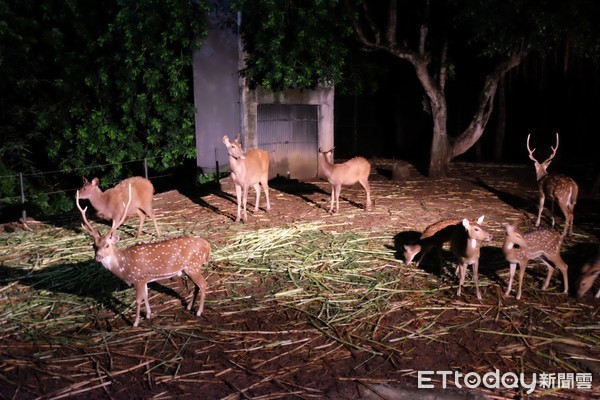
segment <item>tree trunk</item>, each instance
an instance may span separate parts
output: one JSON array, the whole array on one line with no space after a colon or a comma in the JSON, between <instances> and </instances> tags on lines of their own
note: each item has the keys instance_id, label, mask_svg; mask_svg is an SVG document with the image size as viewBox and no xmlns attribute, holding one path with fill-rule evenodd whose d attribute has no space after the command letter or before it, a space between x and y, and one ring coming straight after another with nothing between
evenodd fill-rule
<instances>
[{"instance_id":1,"label":"tree trunk","mask_svg":"<svg viewBox=\"0 0 600 400\"><path fill-rule=\"evenodd\" d=\"M503 78L499 85L498 91L497 104L497 121L495 133L496 133L494 140L495 145L494 148L494 160L497 162L501 161L503 157L503 146L506 133L506 80L507 79Z\"/></svg>"}]
</instances>

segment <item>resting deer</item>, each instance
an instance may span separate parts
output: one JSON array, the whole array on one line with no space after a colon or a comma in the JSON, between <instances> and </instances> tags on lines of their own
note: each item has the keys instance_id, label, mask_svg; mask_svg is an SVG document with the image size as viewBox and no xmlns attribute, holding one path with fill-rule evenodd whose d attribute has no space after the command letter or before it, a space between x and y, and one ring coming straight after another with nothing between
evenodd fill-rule
<instances>
[{"instance_id":1,"label":"resting deer","mask_svg":"<svg viewBox=\"0 0 600 400\"><path fill-rule=\"evenodd\" d=\"M245 152L239 142L239 135L231 142L226 135L222 138L228 152L232 178L235 186L237 202L237 216L235 221L239 223L241 216L241 209L243 205L243 214L242 221L246 223L247 217L247 212L246 207L248 192L250 186L254 187L256 194L256 200L254 212L258 212L260 196L260 184L263 187L266 199L266 212L270 211L269 191L268 182L269 160L269 154L264 150L257 148Z\"/></svg>"},{"instance_id":2,"label":"resting deer","mask_svg":"<svg viewBox=\"0 0 600 400\"><path fill-rule=\"evenodd\" d=\"M552 154L546 160L541 163L533 156L535 149L531 149L529 144L530 138L529 134L527 138L527 149L529 153L529 157L534 163L539 192L538 214L535 226L539 226L546 196L551 200L552 224L554 228L554 201L558 202L560 208L565 218L565 225L562 235L563 239L567 234L573 234L573 230L574 208L577 201L578 191L578 184L571 178L564 175L554 175L548 174L547 169L556 154L559 144L559 136L557 132L556 137L556 146L551 146Z\"/></svg>"},{"instance_id":3,"label":"resting deer","mask_svg":"<svg viewBox=\"0 0 600 400\"><path fill-rule=\"evenodd\" d=\"M115 186L103 192L99 186L99 179L95 178L90 182L85 179L82 187L79 191L79 198L84 199L88 199L92 205L103 218L112 220L113 228L118 228L120 224L115 225L115 221L124 221L126 216L137 212L140 222L137 234L138 239L141 235L146 215L152 219L156 232L158 238L160 235L152 205L154 190L152 183L149 180L142 177L133 177L124 180ZM129 186L131 186L132 194L131 205L127 214L123 208L123 205L127 200Z\"/></svg>"},{"instance_id":4,"label":"resting deer","mask_svg":"<svg viewBox=\"0 0 600 400\"><path fill-rule=\"evenodd\" d=\"M483 241L492 241L492 235L485 231L482 226L484 218L483 215L473 224L467 219L462 219L462 229L454 229L451 238L451 249L458 261L459 285L457 296L461 296L461 291L465 278L467 266L473 265L473 279L476 289L477 298L481 300L481 296L478 284L478 271L481 243Z\"/></svg>"},{"instance_id":5,"label":"resting deer","mask_svg":"<svg viewBox=\"0 0 600 400\"><path fill-rule=\"evenodd\" d=\"M441 251L444 244L450 241L453 233L455 229L463 229L462 220L455 218L441 220L430 225L423 231L417 243L409 245L404 245L404 256L405 264L410 264L418 253L421 253L421 256L416 263L417 268L428 252L435 249L440 263L440 273L442 269L442 258Z\"/></svg>"},{"instance_id":6,"label":"resting deer","mask_svg":"<svg viewBox=\"0 0 600 400\"><path fill-rule=\"evenodd\" d=\"M318 163L319 169L331 185L331 203L329 213L333 213L334 205L335 200L335 213L339 212L339 198L342 186L350 186L359 182L365 190L367 198L366 200L365 209L367 211L371 208L370 187L368 181L371 167L369 162L364 157L356 157L340 164L335 164L328 159L332 157L333 148L327 151L323 151L319 148L319 152Z\"/></svg>"},{"instance_id":7,"label":"resting deer","mask_svg":"<svg viewBox=\"0 0 600 400\"><path fill-rule=\"evenodd\" d=\"M584 265L581 270L581 275L579 281L577 295L580 298L584 296L592 287L594 283L600 274L600 248L599 246L596 256L591 260ZM596 293L595 298L600 298L600 287Z\"/></svg>"},{"instance_id":8,"label":"resting deer","mask_svg":"<svg viewBox=\"0 0 600 400\"><path fill-rule=\"evenodd\" d=\"M503 252L510 265L509 281L505 296L509 295L512 288L512 284L517 265L519 265L519 284L516 299L520 300L522 292L522 283L527 264L529 260L536 259L541 261L547 266L548 272L541 290L546 290L549 285L555 267L558 267L562 272L564 283L564 293L568 293L568 267L561 257L560 250L563 238L559 233L551 229L545 229L541 228L522 233L517 229L515 225L504 224L507 235L503 247Z\"/></svg>"},{"instance_id":9,"label":"resting deer","mask_svg":"<svg viewBox=\"0 0 600 400\"><path fill-rule=\"evenodd\" d=\"M116 244L120 236L116 233L116 229L123 221L127 212L123 213L120 221L112 226L110 230L104 235L95 230L86 218L87 207L83 210L79 203L79 190L76 194L76 204L82 215L84 223L81 227L94 238L95 259L115 275L129 285L133 285L136 292L136 316L133 326L137 327L139 323L141 303L145 302L146 312L146 319L152 317L148 297L147 283L185 274L196 284L192 300L186 308L190 311L200 291L200 299L196 316L200 316L203 310L207 284L201 273L202 266L209 260L211 253L211 248L208 242L202 238L192 237L179 237L151 243L140 243L124 248L118 248ZM130 184L129 199L124 207L125 212L132 202L131 189Z\"/></svg>"}]
</instances>

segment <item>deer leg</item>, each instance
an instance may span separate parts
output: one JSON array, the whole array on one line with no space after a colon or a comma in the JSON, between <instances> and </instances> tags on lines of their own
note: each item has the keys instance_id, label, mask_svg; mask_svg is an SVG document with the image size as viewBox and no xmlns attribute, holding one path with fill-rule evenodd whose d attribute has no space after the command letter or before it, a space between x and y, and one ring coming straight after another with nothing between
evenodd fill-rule
<instances>
[{"instance_id":1,"label":"deer leg","mask_svg":"<svg viewBox=\"0 0 600 400\"><path fill-rule=\"evenodd\" d=\"M563 201L559 201L559 206L565 218L564 227L561 237L562 236L564 239L569 231L569 227L570 225L571 229L570 233L572 234L572 213L569 206L565 201L563 205Z\"/></svg>"},{"instance_id":2,"label":"deer leg","mask_svg":"<svg viewBox=\"0 0 600 400\"><path fill-rule=\"evenodd\" d=\"M235 222L239 222L240 221L240 217L242 200L242 187L236 183L235 185L237 204L237 216Z\"/></svg>"},{"instance_id":3,"label":"deer leg","mask_svg":"<svg viewBox=\"0 0 600 400\"><path fill-rule=\"evenodd\" d=\"M512 284L515 272L516 272L516 263L510 263L509 272L509 277L508 282L507 289L505 293L505 296L508 296L510 293L512 289Z\"/></svg>"},{"instance_id":4,"label":"deer leg","mask_svg":"<svg viewBox=\"0 0 600 400\"><path fill-rule=\"evenodd\" d=\"M247 202L249 187L248 185L244 185L243 187L242 194L242 198L243 212L242 221L245 223L247 220Z\"/></svg>"},{"instance_id":5,"label":"deer leg","mask_svg":"<svg viewBox=\"0 0 600 400\"><path fill-rule=\"evenodd\" d=\"M330 214L333 213L336 188L334 185L332 185L331 190L330 208L329 211Z\"/></svg>"},{"instance_id":6,"label":"deer leg","mask_svg":"<svg viewBox=\"0 0 600 400\"><path fill-rule=\"evenodd\" d=\"M539 226L540 224L541 217L545 200L545 196L542 191L540 194L538 208L538 214L535 226Z\"/></svg>"},{"instance_id":7,"label":"deer leg","mask_svg":"<svg viewBox=\"0 0 600 400\"><path fill-rule=\"evenodd\" d=\"M481 300L482 298L478 284L478 264L479 264L478 260L476 260L473 265L473 279L475 284L476 290L477 299Z\"/></svg>"},{"instance_id":8,"label":"deer leg","mask_svg":"<svg viewBox=\"0 0 600 400\"><path fill-rule=\"evenodd\" d=\"M258 212L259 208L259 203L261 190L260 189L260 185L261 184L257 183L253 185L253 187L256 193L256 200L254 212L255 214Z\"/></svg>"},{"instance_id":9,"label":"deer leg","mask_svg":"<svg viewBox=\"0 0 600 400\"><path fill-rule=\"evenodd\" d=\"M562 274L563 278L564 288L562 293L567 294L569 289L568 278L568 265L564 262L560 256L561 255L555 255L551 256L547 256L550 261L551 262L557 267L559 268Z\"/></svg>"},{"instance_id":10,"label":"deer leg","mask_svg":"<svg viewBox=\"0 0 600 400\"><path fill-rule=\"evenodd\" d=\"M466 269L467 265L465 264L459 264L457 270L459 271L460 275L459 282L459 286L457 294L457 296L461 296L461 290L464 283L466 273Z\"/></svg>"},{"instance_id":11,"label":"deer leg","mask_svg":"<svg viewBox=\"0 0 600 400\"><path fill-rule=\"evenodd\" d=\"M336 213L339 213L339 199L341 192L342 185L340 184L336 186L335 195Z\"/></svg>"},{"instance_id":12,"label":"deer leg","mask_svg":"<svg viewBox=\"0 0 600 400\"><path fill-rule=\"evenodd\" d=\"M156 216L152 208L150 207L145 207L145 208L141 210L148 216L150 217L153 222L154 226L156 231L157 237L160 237L160 233L157 225Z\"/></svg>"},{"instance_id":13,"label":"deer leg","mask_svg":"<svg viewBox=\"0 0 600 400\"><path fill-rule=\"evenodd\" d=\"M527 265L528 260L524 259L519 261L519 284L518 291L516 297L517 301L521 299L522 289L522 284Z\"/></svg>"},{"instance_id":14,"label":"deer leg","mask_svg":"<svg viewBox=\"0 0 600 400\"><path fill-rule=\"evenodd\" d=\"M554 271L554 267L549 262L542 258L541 261L547 266L548 270L547 275L545 279L544 283L542 287L542 290L546 290L548 287L552 276Z\"/></svg>"},{"instance_id":15,"label":"deer leg","mask_svg":"<svg viewBox=\"0 0 600 400\"><path fill-rule=\"evenodd\" d=\"M145 221L145 213L141 211L143 210L137 209L136 212L138 214L140 221L137 233L137 238L141 237L142 233L143 225Z\"/></svg>"},{"instance_id":16,"label":"deer leg","mask_svg":"<svg viewBox=\"0 0 600 400\"><path fill-rule=\"evenodd\" d=\"M365 207L365 211L369 211L371 207L370 188L370 186L367 179L363 180L365 181L361 180L359 181L361 185L362 185L366 192L366 196L367 196Z\"/></svg>"},{"instance_id":17,"label":"deer leg","mask_svg":"<svg viewBox=\"0 0 600 400\"><path fill-rule=\"evenodd\" d=\"M268 181L267 179L263 179L263 181L261 181L261 184L265 193L266 201L267 204L266 209L267 212L270 211L269 191Z\"/></svg>"},{"instance_id":18,"label":"deer leg","mask_svg":"<svg viewBox=\"0 0 600 400\"><path fill-rule=\"evenodd\" d=\"M200 293L200 297L198 309L195 316L200 316L203 310L206 291L207 283L205 279L201 273L199 269L189 269L184 272L192 279L196 286L193 295L192 301L187 305L187 310L191 310L192 307L196 300L198 292Z\"/></svg>"},{"instance_id":19,"label":"deer leg","mask_svg":"<svg viewBox=\"0 0 600 400\"><path fill-rule=\"evenodd\" d=\"M151 316L151 312L148 297L148 289L146 283L138 283L135 285L136 295L136 318L133 325L134 327L138 326L140 318L140 311L142 302L144 302L146 307L146 317L148 320Z\"/></svg>"}]
</instances>

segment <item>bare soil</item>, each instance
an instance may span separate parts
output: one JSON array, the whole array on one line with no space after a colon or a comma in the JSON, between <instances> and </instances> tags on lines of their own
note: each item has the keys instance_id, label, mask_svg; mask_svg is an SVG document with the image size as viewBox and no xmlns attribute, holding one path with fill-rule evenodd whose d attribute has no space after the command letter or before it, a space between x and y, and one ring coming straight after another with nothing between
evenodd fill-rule
<instances>
[{"instance_id":1,"label":"bare soil","mask_svg":"<svg viewBox=\"0 0 600 400\"><path fill-rule=\"evenodd\" d=\"M209 286L204 314L198 319L186 311L178 294L192 291L180 280L172 280L164 290L150 288L154 317L133 329L130 314L118 319L110 318L124 307L118 303L86 331L68 332L63 337L39 338L14 337L5 331L0 342L0 398L162 399L167 398L213 399L284 399L303 398L353 399L442 398L528 398L522 389L463 391L453 387L442 390L439 380L434 391L417 388L417 371L444 370L485 373L499 369L504 372L592 372L593 390L567 389L552 394L537 390L531 398L589 398L600 395L600 328L597 322L600 303L589 294L581 300L573 296L578 268L597 248L600 235L600 200L583 192L575 211L575 235L565 240L563 257L570 267L571 291L563 296L561 274L555 273L548 292L538 290L546 271L542 263L530 262L522 301L504 295L507 266L502 259L503 223L518 221L523 229L533 226L537 211L535 179L531 166L457 163L446 180L431 180L410 167L410 177L392 180L393 160L374 160L371 179L373 210L364 211L364 191L359 185L343 189L339 214L328 215L330 186L319 179L302 182L278 178L271 182L271 212L250 212L247 224L235 223L235 196L230 177L222 179L220 187L186 192L172 190L155 194L155 205L162 230L202 235L217 249L235 234L312 222L325 222L323 232L351 231L370 238L385 250L393 249L395 261L376 266L379 273L402 280L403 264L401 254L402 244L412 242L427 225L448 217L478 218L481 214L494 238L481 254L482 300L478 302L472 286L466 286L463 297L456 297L457 281L449 267L439 276L435 258L424 261L422 278L440 288L434 299L421 304L419 296L399 293L391 298L399 305L359 327L323 326L300 309L264 305L277 280L256 276L253 285L236 286L236 278L215 262L206 269ZM77 342L88 333L101 331L108 344ZM125 234L135 233L137 221L128 221ZM543 225L550 226L550 214L545 212ZM145 233L151 238L151 223L145 224ZM72 224L77 225L77 214L72 214ZM577 338L592 345L581 346ZM113 344L131 342L131 347ZM564 220L558 216L559 229Z\"/></svg>"}]
</instances>

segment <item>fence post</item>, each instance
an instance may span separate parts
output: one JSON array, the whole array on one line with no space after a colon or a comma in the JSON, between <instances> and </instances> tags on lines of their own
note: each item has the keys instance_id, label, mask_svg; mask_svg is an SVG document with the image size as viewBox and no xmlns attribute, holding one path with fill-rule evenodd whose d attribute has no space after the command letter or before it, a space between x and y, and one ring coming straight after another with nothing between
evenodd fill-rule
<instances>
[{"instance_id":1,"label":"fence post","mask_svg":"<svg viewBox=\"0 0 600 400\"><path fill-rule=\"evenodd\" d=\"M22 207L22 218L23 224L27 224L27 214L24 206L25 204L24 184L23 181L23 174L19 172L20 186L21 201Z\"/></svg>"},{"instance_id":2,"label":"fence post","mask_svg":"<svg viewBox=\"0 0 600 400\"><path fill-rule=\"evenodd\" d=\"M217 147L215 147L215 154L216 172L216 180L218 181L220 177L219 165L217 153Z\"/></svg>"},{"instance_id":3,"label":"fence post","mask_svg":"<svg viewBox=\"0 0 600 400\"><path fill-rule=\"evenodd\" d=\"M148 179L148 171L147 162L147 158L144 158L144 168L145 178Z\"/></svg>"}]
</instances>

